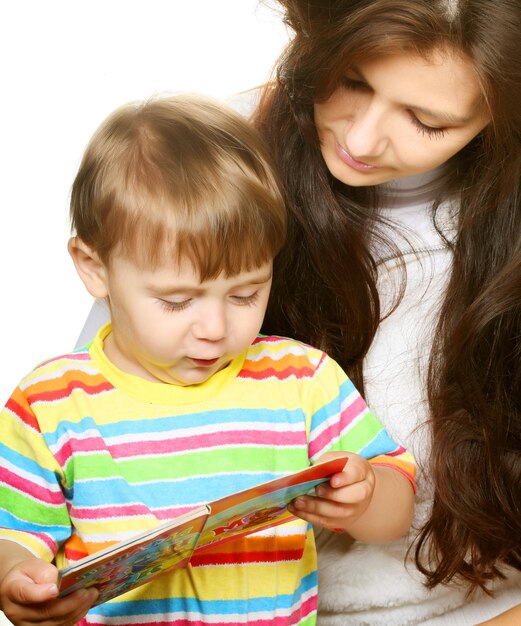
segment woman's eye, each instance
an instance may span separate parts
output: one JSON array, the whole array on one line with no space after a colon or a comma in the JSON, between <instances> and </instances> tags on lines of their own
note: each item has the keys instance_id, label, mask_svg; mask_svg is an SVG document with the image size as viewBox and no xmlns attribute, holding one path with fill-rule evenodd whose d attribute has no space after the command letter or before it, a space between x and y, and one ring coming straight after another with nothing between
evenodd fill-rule
<instances>
[{"instance_id":1,"label":"woman's eye","mask_svg":"<svg viewBox=\"0 0 521 626\"><path fill-rule=\"evenodd\" d=\"M187 308L191 303L191 299L180 301L172 301L164 299L160 299L161 306L168 312L178 312L183 310Z\"/></svg>"},{"instance_id":2,"label":"woman's eye","mask_svg":"<svg viewBox=\"0 0 521 626\"><path fill-rule=\"evenodd\" d=\"M246 306L254 304L258 298L258 292L254 292L253 294L243 295L233 295L232 298L235 303L242 306Z\"/></svg>"},{"instance_id":3,"label":"woman's eye","mask_svg":"<svg viewBox=\"0 0 521 626\"><path fill-rule=\"evenodd\" d=\"M409 112L410 119L420 134L433 138L440 138L444 136L447 132L447 128L432 127L427 125L423 123L411 112Z\"/></svg>"},{"instance_id":4,"label":"woman's eye","mask_svg":"<svg viewBox=\"0 0 521 626\"><path fill-rule=\"evenodd\" d=\"M369 85L363 81L358 80L347 77L342 78L342 84L346 89L351 90L355 90L368 89Z\"/></svg>"}]
</instances>

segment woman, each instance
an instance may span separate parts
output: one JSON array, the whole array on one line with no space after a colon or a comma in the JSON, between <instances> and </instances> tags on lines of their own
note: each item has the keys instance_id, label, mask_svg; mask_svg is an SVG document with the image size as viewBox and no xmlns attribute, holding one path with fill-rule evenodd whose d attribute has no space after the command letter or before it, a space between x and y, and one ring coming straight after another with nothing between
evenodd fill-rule
<instances>
[{"instance_id":1,"label":"woman","mask_svg":"<svg viewBox=\"0 0 521 626\"><path fill-rule=\"evenodd\" d=\"M521 155L521 3L517 0L280 0L287 22L296 33L277 69L277 80L267 88L253 119L271 143L286 184L291 219L290 238L278 262L266 331L293 336L324 348L343 365L394 438L415 453L423 470L418 478L418 501L415 527L403 541L381 546L363 546L336 532L320 534L320 625L377 624L477 624L514 608L487 624L521 624ZM311 502L308 519L314 520Z\"/></svg>"}]
</instances>

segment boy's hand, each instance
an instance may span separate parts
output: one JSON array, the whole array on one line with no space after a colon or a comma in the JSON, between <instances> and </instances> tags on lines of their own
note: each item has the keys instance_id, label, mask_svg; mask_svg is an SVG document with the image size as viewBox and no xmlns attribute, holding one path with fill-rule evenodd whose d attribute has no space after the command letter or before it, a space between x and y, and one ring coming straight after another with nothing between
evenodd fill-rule
<instances>
[{"instance_id":1,"label":"boy's hand","mask_svg":"<svg viewBox=\"0 0 521 626\"><path fill-rule=\"evenodd\" d=\"M58 571L56 567L42 559L34 558L29 558L18 563L8 571L0 583L0 606L10 621L16 626L30 626L36 624L43 626L72 626L85 616L97 596L97 592L93 590L82 590L75 592L64 598L58 598L58 591L57 587Z\"/></svg>"},{"instance_id":2,"label":"boy's hand","mask_svg":"<svg viewBox=\"0 0 521 626\"><path fill-rule=\"evenodd\" d=\"M302 496L293 501L289 508L293 514L313 524L336 530L346 530L364 514L370 505L374 493L376 480L374 469L365 458L355 454L343 452L330 452L322 456L318 462L338 457L346 457L346 464L342 472L333 475L328 483L323 483L316 488L316 496Z\"/></svg>"}]
</instances>

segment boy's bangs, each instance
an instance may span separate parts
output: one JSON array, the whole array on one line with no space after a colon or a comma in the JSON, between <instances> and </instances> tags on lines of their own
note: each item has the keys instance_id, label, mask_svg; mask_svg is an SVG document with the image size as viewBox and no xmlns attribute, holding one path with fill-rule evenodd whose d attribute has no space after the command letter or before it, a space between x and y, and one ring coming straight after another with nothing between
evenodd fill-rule
<instances>
[{"instance_id":1,"label":"boy's bangs","mask_svg":"<svg viewBox=\"0 0 521 626\"><path fill-rule=\"evenodd\" d=\"M249 271L273 259L283 245L285 233L285 216L280 207L280 202L257 181L245 176L239 176L233 181L221 181L220 189L207 189L196 198L173 197L169 199L163 198L143 197L136 203L136 195L128 194L134 201L123 209L116 221L118 225L118 244L116 252L122 254L144 269L154 269L160 264L171 262L178 266L183 260L189 260L202 281L215 278L222 273L226 276L233 276L243 271Z\"/></svg>"}]
</instances>

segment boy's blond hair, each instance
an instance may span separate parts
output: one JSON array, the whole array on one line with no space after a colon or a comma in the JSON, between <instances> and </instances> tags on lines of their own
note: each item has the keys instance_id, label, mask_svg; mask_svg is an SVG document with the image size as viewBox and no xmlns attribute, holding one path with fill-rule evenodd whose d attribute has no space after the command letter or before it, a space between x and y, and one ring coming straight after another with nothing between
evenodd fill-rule
<instances>
[{"instance_id":1,"label":"boy's blond hair","mask_svg":"<svg viewBox=\"0 0 521 626\"><path fill-rule=\"evenodd\" d=\"M127 104L114 111L100 126L88 144L72 188L70 210L72 227L77 236L96 251L103 263L110 264L110 255L115 253L130 258L141 267L152 268L165 259L189 260L203 280L216 277L222 272L227 276L258 267L275 256L283 244L286 226L286 216L282 194L266 146L258 133L246 120L230 109L201 96L183 95Z\"/></svg>"}]
</instances>

